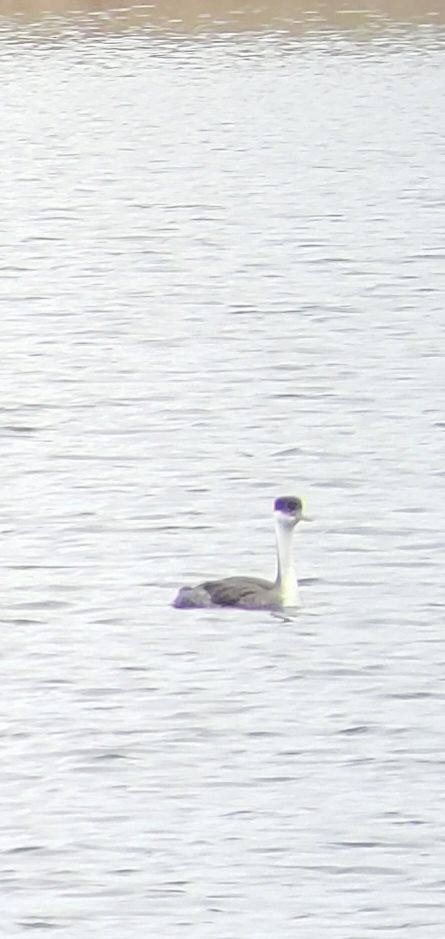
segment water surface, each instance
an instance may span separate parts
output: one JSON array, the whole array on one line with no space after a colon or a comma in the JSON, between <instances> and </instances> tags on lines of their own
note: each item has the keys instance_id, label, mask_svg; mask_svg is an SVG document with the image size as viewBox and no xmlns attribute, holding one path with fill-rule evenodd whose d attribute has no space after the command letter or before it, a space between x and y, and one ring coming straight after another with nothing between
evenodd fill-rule
<instances>
[{"instance_id":1,"label":"water surface","mask_svg":"<svg viewBox=\"0 0 445 939\"><path fill-rule=\"evenodd\" d=\"M404 939L442 939L444 850L443 709L444 393L444 43L442 6L417 4L403 17L390 2L355 19L332 5L314 4L312 12L264 7L235 30L233 11L212 9L204 29L191 9L179 24L171 6L115 11L7 10L2 18L0 176L2 239L0 288L3 576L1 657L3 762L0 883L4 934L10 936L56 931L70 937L168 936L201 939L352 939L403 934ZM208 574L274 573L271 501L279 492L302 494L316 522L297 531L296 546L305 606L295 621L235 611L180 612L169 607L178 585Z\"/></svg>"}]
</instances>

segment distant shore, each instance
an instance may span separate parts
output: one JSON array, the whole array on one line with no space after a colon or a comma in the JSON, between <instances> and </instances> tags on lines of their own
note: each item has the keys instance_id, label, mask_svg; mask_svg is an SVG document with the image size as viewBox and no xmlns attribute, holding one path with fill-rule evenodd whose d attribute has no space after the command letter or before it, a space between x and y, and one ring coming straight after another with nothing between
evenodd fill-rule
<instances>
[{"instance_id":1,"label":"distant shore","mask_svg":"<svg viewBox=\"0 0 445 939\"><path fill-rule=\"evenodd\" d=\"M281 28L297 35L325 26L339 30L377 30L396 25L445 25L445 3L441 0L371 0L367 2L340 0L268 0L262 3L257 0L250 0L236 4L231 0L160 0L152 5L136 2L125 5L116 0L13 0L0 0L0 17L17 18L27 21L49 19L53 16L77 20L90 17L105 30L134 25L146 25L179 33L204 32L224 33Z\"/></svg>"}]
</instances>

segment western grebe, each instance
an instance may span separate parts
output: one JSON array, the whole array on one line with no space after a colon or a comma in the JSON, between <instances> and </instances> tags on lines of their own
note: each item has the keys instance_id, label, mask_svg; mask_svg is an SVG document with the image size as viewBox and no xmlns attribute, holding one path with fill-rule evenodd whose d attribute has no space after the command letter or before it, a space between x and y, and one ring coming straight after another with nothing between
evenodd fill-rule
<instances>
[{"instance_id":1,"label":"western grebe","mask_svg":"<svg viewBox=\"0 0 445 939\"><path fill-rule=\"evenodd\" d=\"M277 609L299 605L298 583L294 568L292 554L292 537L295 526L301 520L310 520L304 515L302 500L293 496L280 496L274 501L274 511L277 557L277 575L274 582L252 577L234 576L219 580L205 582L194 587L182 586L173 603L176 608L188 608L226 606L248 609Z\"/></svg>"}]
</instances>

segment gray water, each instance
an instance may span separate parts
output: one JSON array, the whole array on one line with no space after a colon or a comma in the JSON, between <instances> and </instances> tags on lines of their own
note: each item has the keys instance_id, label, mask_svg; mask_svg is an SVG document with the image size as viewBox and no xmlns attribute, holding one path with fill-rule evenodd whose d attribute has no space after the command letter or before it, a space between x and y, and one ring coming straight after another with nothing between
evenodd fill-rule
<instances>
[{"instance_id":1,"label":"gray water","mask_svg":"<svg viewBox=\"0 0 445 939\"><path fill-rule=\"evenodd\" d=\"M3 19L0 76L2 92L0 305L2 478L0 935L59 934L67 937L237 939L362 939L403 935L404 939L443 939L445 925L444 646L444 385L445 192L444 33L431 22L343 32L327 24L240 31L163 29L150 23L101 31L89 15L78 21ZM315 523L298 529L295 544L305 607L287 622L266 613L172 610L177 586L211 574L274 574L271 500L282 492L302 495Z\"/></svg>"}]
</instances>

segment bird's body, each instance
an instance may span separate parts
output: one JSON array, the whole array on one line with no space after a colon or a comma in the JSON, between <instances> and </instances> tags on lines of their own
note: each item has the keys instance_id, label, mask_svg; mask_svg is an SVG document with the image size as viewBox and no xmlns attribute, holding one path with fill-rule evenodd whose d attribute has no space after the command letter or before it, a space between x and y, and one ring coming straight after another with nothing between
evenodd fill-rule
<instances>
[{"instance_id":1,"label":"bird's body","mask_svg":"<svg viewBox=\"0 0 445 939\"><path fill-rule=\"evenodd\" d=\"M184 587L180 589L173 605L179 608L220 607L234 607L246 609L279 609L285 607L297 606L299 602L298 584L293 565L291 544L294 527L300 519L304 518L301 500L295 497L280 497L275 500L274 509L278 564L277 576L274 582L254 577L234 576L218 580L210 580L193 587Z\"/></svg>"},{"instance_id":2,"label":"bird's body","mask_svg":"<svg viewBox=\"0 0 445 939\"><path fill-rule=\"evenodd\" d=\"M278 598L274 598L274 583L266 580L239 576L233 576L217 581L209 581L194 587L182 587L175 600L174 605L183 608L192 607L235 606L247 609L252 609L268 607L279 604Z\"/></svg>"}]
</instances>

